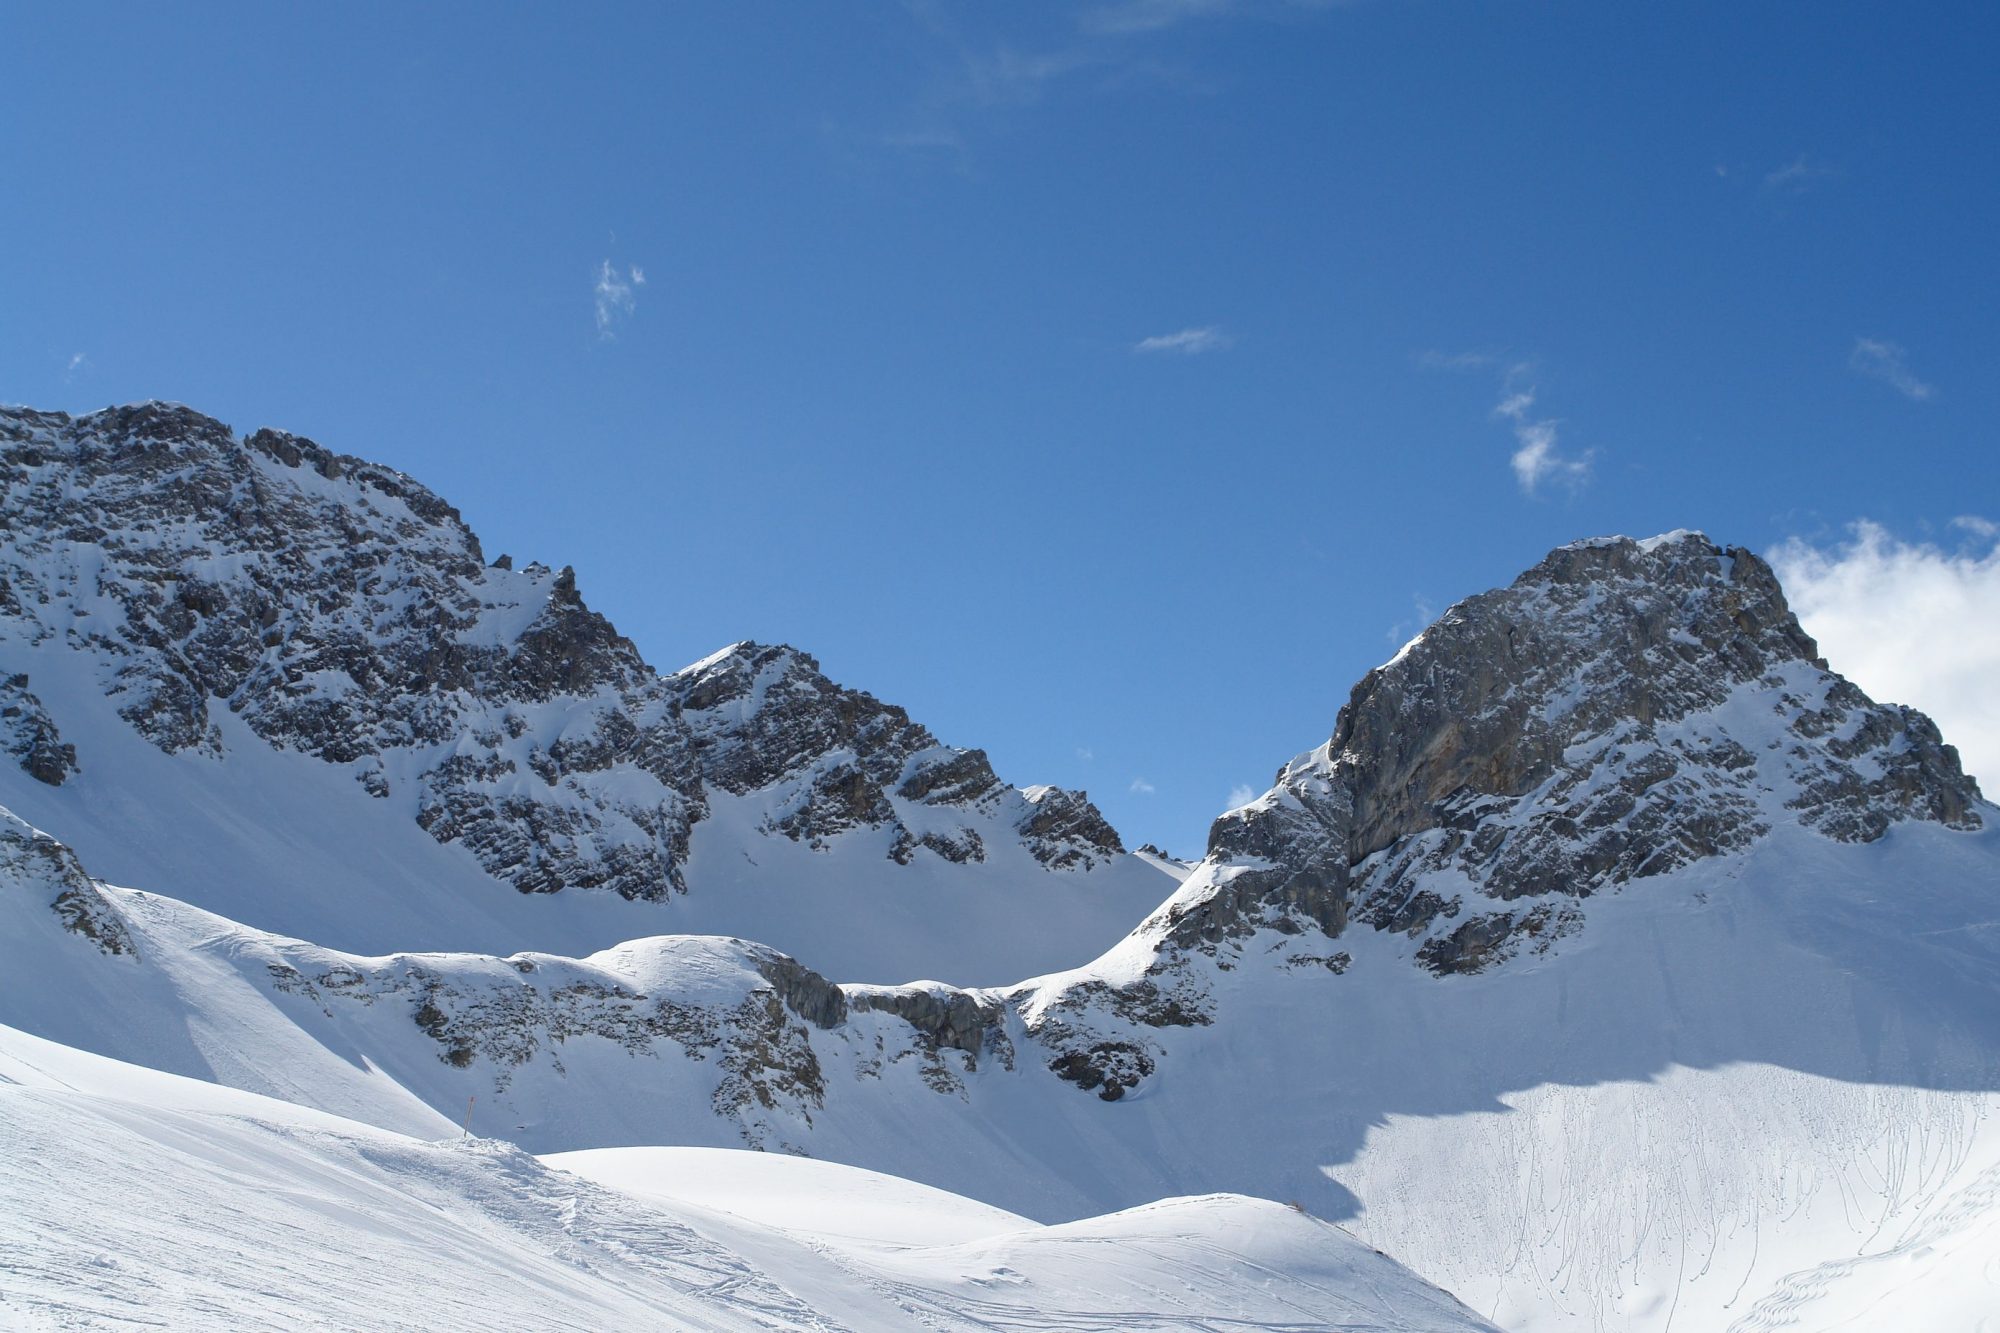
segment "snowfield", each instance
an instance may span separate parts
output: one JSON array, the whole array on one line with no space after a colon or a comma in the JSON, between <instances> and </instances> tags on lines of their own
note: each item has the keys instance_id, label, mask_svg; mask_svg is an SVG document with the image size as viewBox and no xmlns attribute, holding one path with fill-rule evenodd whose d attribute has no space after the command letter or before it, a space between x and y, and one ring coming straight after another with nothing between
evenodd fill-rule
<instances>
[{"instance_id":1,"label":"snowfield","mask_svg":"<svg viewBox=\"0 0 2000 1333\"><path fill-rule=\"evenodd\" d=\"M257 1096L114 1062L0 1028L0 1133L10 1166L0 1178L0 1322L11 1328L760 1330L1159 1330L1357 1328L1433 1333L1491 1327L1333 1226L1274 1204L1225 1195L1183 1200L1050 1228L940 1192L822 1163L750 1153L580 1155L577 1172L546 1164L501 1141L468 1138L426 1142ZM837 1222L854 1194L870 1200L862 1236Z\"/></svg>"},{"instance_id":2,"label":"snowfield","mask_svg":"<svg viewBox=\"0 0 2000 1333\"><path fill-rule=\"evenodd\" d=\"M471 1096L474 1131L562 1149L548 1160L745 1250L800 1247L962 1312L979 1292L922 1285L882 1248L958 1247L951 1264L1041 1274L1057 1290L1089 1271L1034 1268L1050 1237L1099 1235L1108 1209L1124 1228L1163 1193L1298 1199L1504 1328L1518 1330L1835 1328L1873 1308L1934 1308L1940 1329L1991 1307L2000 1099L1996 1091L2000 930L1989 905L1998 830L1966 835L1917 824L1860 850L1798 830L1589 907L1590 922L1555 955L1491 974L1440 980L1411 965L1412 942L1372 932L1351 937L1347 968L1220 973L1211 1024L1175 1030L1158 1075L1113 1106L1053 1078L1014 1019L1015 1066L923 1047L901 1017L856 1009L830 1029L788 1020L815 1056L816 1098L778 1076L732 1118L720 1115L729 1073L698 1045L541 1033L521 1064L479 1053L456 1065L420 1023L414 966L470 996L596 984L728 1017L767 987L758 947L727 939L662 936L581 960L453 955L367 961L256 932L164 897L95 885L132 951L111 956L48 909L60 884L1 872L0 1019L115 1056L286 1097L285 1121L431 1139L452 1137ZM118 1065L154 1107L201 1113L239 1093ZM123 1169L36 1141L25 1153L50 1182ZM1235 1235L1256 1208L1235 1202L1173 1205ZM440 1161L520 1171L521 1154L486 1141ZM855 1309L790 1277L782 1284L822 1312ZM45 1105L38 1133L52 1146L76 1109ZM753 1138L825 1161L726 1151ZM285 968L321 978L317 994L273 983ZM1029 998L1088 981L1089 969L1041 981ZM88 1115L134 1133L131 1115L88 1102ZM1923 885L1882 914L1881 884ZM81 1061L69 1048L36 1046L35 1062ZM387 977L339 995L326 979ZM1207 1239L1167 1263L1192 1265Z\"/></svg>"}]
</instances>

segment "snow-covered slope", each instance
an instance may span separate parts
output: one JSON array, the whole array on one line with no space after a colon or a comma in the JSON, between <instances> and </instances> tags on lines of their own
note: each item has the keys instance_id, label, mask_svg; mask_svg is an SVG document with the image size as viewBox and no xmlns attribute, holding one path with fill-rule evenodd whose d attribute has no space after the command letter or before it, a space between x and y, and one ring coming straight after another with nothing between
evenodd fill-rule
<instances>
[{"instance_id":1,"label":"snow-covered slope","mask_svg":"<svg viewBox=\"0 0 2000 1333\"><path fill-rule=\"evenodd\" d=\"M98 871L296 937L368 952L415 948L584 952L661 930L745 934L794 949L811 943L849 975L895 981L926 974L982 985L1074 963L1111 943L1175 887L1159 863L1131 856L1081 793L1001 784L981 751L947 747L899 709L829 681L805 653L743 643L663 677L581 599L571 572L488 560L454 509L403 475L272 430L243 437L189 409L150 403L85 417L0 408L0 804L88 851Z\"/></svg>"},{"instance_id":2,"label":"snow-covered slope","mask_svg":"<svg viewBox=\"0 0 2000 1333\"><path fill-rule=\"evenodd\" d=\"M428 1137L448 1133L471 1095L474 1128L528 1143L760 1142L900 1171L1036 1217L1075 1217L1169 1193L1227 1189L1305 1201L1512 1328L1730 1328L1741 1318L1903 1275L1912 1264L1941 1264L1958 1285L1926 1291L1933 1302L1974 1300L1986 1195L2000 1161L1991 994L2000 929L1976 916L1994 854L1991 838L1912 828L1860 853L1800 831L1727 864L1681 872L1655 895L1606 898L1556 955L1471 976L1433 977L1407 940L1374 931L1354 939L1347 969L1233 970L1217 978L1208 1023L1165 1034L1155 1073L1113 1104L1064 1083L1019 1013L1042 992L995 996L994 1026L949 1027L950 991L827 990L758 947L717 940L652 940L586 961L433 957L356 964L246 931L166 899L100 888L97 903L47 883L13 895L2 967L8 1019L156 1063L275 1092ZM1882 930L1876 893L1881 882L1928 885L1899 930ZM904 997L916 1023L887 1008Z\"/></svg>"},{"instance_id":3,"label":"snow-covered slope","mask_svg":"<svg viewBox=\"0 0 2000 1333\"><path fill-rule=\"evenodd\" d=\"M613 1185L632 1177L641 1189L608 1188L490 1139L421 1141L260 1097L117 1063L0 1028L0 1133L10 1165L0 1178L0 1322L10 1328L333 1329L753 1329L864 1330L1160 1329L1359 1327L1429 1333L1490 1327L1333 1226L1257 1200L1211 1195L1047 1229L939 1192L817 1163L743 1153L709 1155L700 1165L707 1189L731 1199L739 1173L756 1190L764 1215L716 1209L646 1185L645 1171L596 1156L586 1175ZM808 1220L832 1215L853 1192L893 1201L905 1237L830 1240Z\"/></svg>"},{"instance_id":4,"label":"snow-covered slope","mask_svg":"<svg viewBox=\"0 0 2000 1333\"><path fill-rule=\"evenodd\" d=\"M826 913L792 956L735 938L661 937L598 950L362 956L252 928L174 900L93 882L69 854L15 824L0 831L0 1019L72 1044L423 1134L473 1108L477 1127L543 1152L668 1143L783 1148L909 1178L1024 1216L1056 1222L1214 1190L1301 1201L1515 1330L1771 1328L1815 1302L1841 1316L1924 1271L1952 1284L1934 1308L1975 1301L2000 1124L2000 820L1920 713L1872 701L1821 663L1761 560L1693 534L1566 546L1504 589L1462 602L1350 694L1329 740L1282 768L1271 791L1217 821L1207 856L1140 926L1088 965L995 987L836 985L841 951L878 921ZM866 754L896 754L902 725L885 709L831 750L811 737L845 706L781 651L742 646L667 680L699 763L705 812L682 866L700 900L704 825L723 847L792 855L773 887L864 846L872 868L988 800L1036 866L1035 839L1089 842L1087 814L1061 805L1038 830L1004 789L957 802L970 760L905 761L893 791L867 770ZM205 890L278 905L303 896L275 862L268 877ZM21 706L22 761L47 771L64 756ZM88 736L61 788L22 774L19 789L42 801L90 774ZM999 865L924 848L941 875ZM1173 863L1120 858L1160 881ZM278 754L346 783L335 764ZM1095 878L1036 869L1043 883ZM610 899L563 892L560 907Z\"/></svg>"}]
</instances>

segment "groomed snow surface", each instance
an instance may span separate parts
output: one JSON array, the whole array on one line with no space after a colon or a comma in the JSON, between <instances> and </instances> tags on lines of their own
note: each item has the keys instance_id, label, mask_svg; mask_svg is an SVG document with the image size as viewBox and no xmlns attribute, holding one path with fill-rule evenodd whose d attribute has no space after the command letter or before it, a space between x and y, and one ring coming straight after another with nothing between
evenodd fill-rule
<instances>
[{"instance_id":1,"label":"groomed snow surface","mask_svg":"<svg viewBox=\"0 0 2000 1333\"><path fill-rule=\"evenodd\" d=\"M1060 1226L1045 1226L939 1190L832 1163L731 1150L621 1149L535 1158L506 1143L474 1138L423 1141L244 1092L123 1064L0 1027L0 1325L8 1328L1084 1330L1316 1329L1467 1330L1491 1327L1335 1227L1276 1204L1227 1194L1174 1200Z\"/></svg>"}]
</instances>

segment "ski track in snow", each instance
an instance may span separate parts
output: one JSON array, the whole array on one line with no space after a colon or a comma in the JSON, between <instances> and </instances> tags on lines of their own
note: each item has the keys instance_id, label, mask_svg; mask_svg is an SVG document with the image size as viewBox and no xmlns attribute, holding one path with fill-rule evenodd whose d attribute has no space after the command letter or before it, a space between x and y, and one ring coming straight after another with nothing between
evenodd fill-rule
<instances>
[{"instance_id":1,"label":"ski track in snow","mask_svg":"<svg viewBox=\"0 0 2000 1333\"><path fill-rule=\"evenodd\" d=\"M1762 1333L1766 1330L1810 1328L1864 1329L1893 1321L1904 1327L1986 1333L2000 1328L2000 1167L1991 1167L1918 1219L1887 1249L1826 1262L1787 1276L1730 1328L1730 1333Z\"/></svg>"}]
</instances>

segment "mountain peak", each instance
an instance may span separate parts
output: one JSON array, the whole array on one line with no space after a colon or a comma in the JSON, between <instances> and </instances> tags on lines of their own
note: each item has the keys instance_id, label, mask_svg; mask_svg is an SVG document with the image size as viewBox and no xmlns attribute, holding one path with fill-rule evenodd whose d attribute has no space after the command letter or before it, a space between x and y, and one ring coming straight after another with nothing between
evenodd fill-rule
<instances>
[{"instance_id":1,"label":"mountain peak","mask_svg":"<svg viewBox=\"0 0 2000 1333\"><path fill-rule=\"evenodd\" d=\"M103 777L126 726L157 750L229 761L234 750L268 747L347 769L359 791L404 811L436 842L465 849L486 874L527 894L601 888L626 899L660 900L686 890L697 826L734 801L729 833L752 841L710 865L759 867L769 837L824 851L852 832L857 856L903 866L931 855L960 867L1008 847L1052 869L1087 868L1119 855L1118 838L1082 797L1043 809L1002 784L981 751L949 748L900 708L827 679L814 657L790 646L742 641L667 677L585 599L574 568L487 560L459 512L406 475L278 429L237 436L227 424L178 404L149 402L82 416L0 408L0 488L9 540L0 551L0 647L12 650L0 675L0 753L40 785L57 788L75 771ZM109 742L72 724L108 698L120 736ZM88 700L51 691L67 677Z\"/></svg>"},{"instance_id":2,"label":"mountain peak","mask_svg":"<svg viewBox=\"0 0 2000 1333\"><path fill-rule=\"evenodd\" d=\"M1211 893L1186 896L1169 910L1168 939L1201 948L1267 926L1341 933L1352 919L1424 940L1421 959L1436 971L1475 970L1510 954L1523 931L1545 940L1569 927L1574 903L1598 891L1750 846L1781 822L1795 822L1837 841L1870 842L1908 818L1969 830L1982 825L1980 792L1927 716L1906 707L1878 704L1828 668L1796 620L1770 567L1752 552L1679 531L1655 539L1603 538L1559 547L1506 587L1461 601L1353 689L1328 742L1285 766L1270 794L1218 819L1210 836Z\"/></svg>"}]
</instances>

